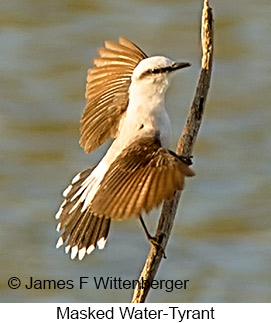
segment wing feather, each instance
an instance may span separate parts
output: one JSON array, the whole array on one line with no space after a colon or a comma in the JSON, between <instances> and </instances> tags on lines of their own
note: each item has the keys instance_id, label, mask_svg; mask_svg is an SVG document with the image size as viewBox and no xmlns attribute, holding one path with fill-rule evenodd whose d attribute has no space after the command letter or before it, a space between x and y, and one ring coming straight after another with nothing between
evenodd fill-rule
<instances>
[{"instance_id":1,"label":"wing feather","mask_svg":"<svg viewBox=\"0 0 271 323\"><path fill-rule=\"evenodd\" d=\"M94 197L90 206L91 210L96 214L100 214L109 218L122 219L134 216L139 217L143 210L148 212L153 208L159 206L163 200L169 200L173 198L175 191L183 189L184 181L184 176L194 176L193 170L186 164L174 153L169 150L162 148L160 141L155 137L139 138L123 150L109 168L100 184L100 187Z\"/></svg>"},{"instance_id":2,"label":"wing feather","mask_svg":"<svg viewBox=\"0 0 271 323\"><path fill-rule=\"evenodd\" d=\"M88 70L86 90L85 96L87 101L84 111L81 118L81 134L80 143L86 152L90 152L94 150L98 147L110 137L116 137L120 121L128 106L128 92L134 68L136 67L141 60L148 56L134 44L121 36L117 43L110 41L105 41L105 47L98 50L99 56L93 60L94 67ZM103 123L99 122L103 119Z\"/></svg>"},{"instance_id":3,"label":"wing feather","mask_svg":"<svg viewBox=\"0 0 271 323\"><path fill-rule=\"evenodd\" d=\"M145 169L143 169L138 172L139 173L135 172L134 171L133 178L129 179L129 186L127 187L126 198L124 203L121 203L120 195L119 198L120 204L122 204L120 208L122 214L123 213L129 214L134 211L133 210L133 206L135 205L137 198L140 192L140 185L144 178L144 173Z\"/></svg>"}]
</instances>

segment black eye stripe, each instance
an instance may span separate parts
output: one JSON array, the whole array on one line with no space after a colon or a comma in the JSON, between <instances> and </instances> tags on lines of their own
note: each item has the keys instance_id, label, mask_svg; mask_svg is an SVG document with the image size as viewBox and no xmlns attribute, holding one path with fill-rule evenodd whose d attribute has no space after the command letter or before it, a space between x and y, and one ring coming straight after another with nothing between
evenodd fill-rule
<instances>
[{"instance_id":1,"label":"black eye stripe","mask_svg":"<svg viewBox=\"0 0 271 323\"><path fill-rule=\"evenodd\" d=\"M167 72L171 70L170 66L166 66L168 67L157 68L153 69L149 69L144 72L141 74L140 78L145 76L153 74L157 74Z\"/></svg>"},{"instance_id":2,"label":"black eye stripe","mask_svg":"<svg viewBox=\"0 0 271 323\"><path fill-rule=\"evenodd\" d=\"M171 65L163 67L157 68L149 69L142 73L139 78L141 78L150 75L155 74L159 74L173 71L184 68L191 66L191 64L186 62L176 62Z\"/></svg>"},{"instance_id":3,"label":"black eye stripe","mask_svg":"<svg viewBox=\"0 0 271 323\"><path fill-rule=\"evenodd\" d=\"M170 66L165 67L153 69L151 70L152 74L155 74L162 73L166 72L170 70Z\"/></svg>"}]
</instances>

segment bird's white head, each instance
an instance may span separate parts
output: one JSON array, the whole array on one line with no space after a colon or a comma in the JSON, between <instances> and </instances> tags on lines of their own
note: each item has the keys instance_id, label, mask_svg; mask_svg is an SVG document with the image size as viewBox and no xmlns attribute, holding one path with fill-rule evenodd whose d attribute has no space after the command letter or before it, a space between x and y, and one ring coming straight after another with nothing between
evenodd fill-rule
<instances>
[{"instance_id":1,"label":"bird's white head","mask_svg":"<svg viewBox=\"0 0 271 323\"><path fill-rule=\"evenodd\" d=\"M174 71L187 67L191 65L190 63L183 63L175 62L168 58L163 56L154 56L142 60L136 67L133 72L132 79L131 88L144 89L149 91L150 95L154 95L156 93L165 94Z\"/></svg>"}]
</instances>

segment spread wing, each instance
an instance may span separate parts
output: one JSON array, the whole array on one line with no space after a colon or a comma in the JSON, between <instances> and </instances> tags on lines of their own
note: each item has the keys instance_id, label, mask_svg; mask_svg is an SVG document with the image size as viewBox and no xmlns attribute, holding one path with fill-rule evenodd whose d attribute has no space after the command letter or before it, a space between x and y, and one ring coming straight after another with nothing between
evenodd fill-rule
<instances>
[{"instance_id":1,"label":"spread wing","mask_svg":"<svg viewBox=\"0 0 271 323\"><path fill-rule=\"evenodd\" d=\"M110 137L116 137L118 130L119 123L127 108L128 102L128 91L131 81L132 74L134 69L142 59L148 56L134 44L121 36L117 43L110 41L105 41L105 46L98 51L99 56L93 60L94 67L90 68L88 72L85 96L87 101L81 120L81 133L80 144L86 152L90 152L94 150L98 147Z\"/></svg>"},{"instance_id":2,"label":"spread wing","mask_svg":"<svg viewBox=\"0 0 271 323\"><path fill-rule=\"evenodd\" d=\"M123 219L132 216L139 217L144 209L147 213L153 208L159 206L162 201L172 199L176 190L182 190L184 186L184 176L193 176L194 172L176 154L169 150L162 148L159 138L154 137L150 138L148 137L139 139L126 148L122 152L111 165L104 177L90 207L94 214L116 219Z\"/></svg>"}]
</instances>

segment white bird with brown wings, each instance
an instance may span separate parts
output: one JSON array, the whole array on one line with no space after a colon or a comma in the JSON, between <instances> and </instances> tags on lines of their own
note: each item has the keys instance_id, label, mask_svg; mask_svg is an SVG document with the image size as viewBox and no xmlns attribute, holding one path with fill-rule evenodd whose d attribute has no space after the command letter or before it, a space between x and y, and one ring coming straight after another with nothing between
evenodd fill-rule
<instances>
[{"instance_id":1,"label":"white bird with brown wings","mask_svg":"<svg viewBox=\"0 0 271 323\"><path fill-rule=\"evenodd\" d=\"M165 94L172 76L176 70L190 66L190 63L178 63L162 56L147 57L145 53L134 44L121 36L117 43L106 40L104 48L99 49L99 56L93 60L94 67L90 68L88 72L86 90L86 106L81 119L81 134L80 143L86 152L92 152L111 137L115 139L103 158L96 166L83 171L76 175L63 194L65 198L56 215L58 222L57 231L62 232L56 246L58 248L66 243L65 250L67 254L71 249L71 258L83 259L86 253L90 254L96 247L103 249L107 240L111 220L122 220L134 216L142 220L142 211L147 213L152 209L160 205L162 201L172 199L175 191L184 189L184 176L193 176L194 172L189 167L189 162L168 149L171 127L169 118L165 108Z\"/></svg>"}]
</instances>

